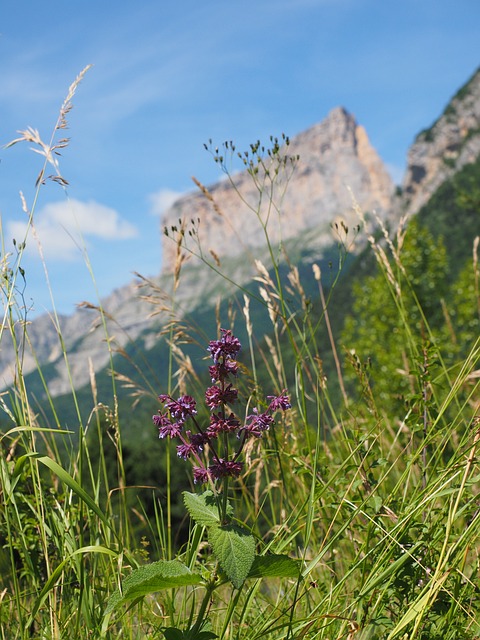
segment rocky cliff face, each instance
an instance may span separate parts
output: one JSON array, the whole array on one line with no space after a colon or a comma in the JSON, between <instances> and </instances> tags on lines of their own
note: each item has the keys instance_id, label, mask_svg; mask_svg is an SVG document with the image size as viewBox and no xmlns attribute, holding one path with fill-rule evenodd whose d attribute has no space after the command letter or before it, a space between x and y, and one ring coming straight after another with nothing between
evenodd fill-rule
<instances>
[{"instance_id":1,"label":"rocky cliff face","mask_svg":"<svg viewBox=\"0 0 480 640\"><path fill-rule=\"evenodd\" d=\"M200 220L195 236L205 253L212 251L218 256L233 256L265 245L265 238L259 218L264 222L268 221L268 234L271 241L287 240L312 229L317 229L316 240L318 248L332 242L331 224L339 217L348 224L358 222L352 211L352 194L365 211L375 210L383 218L390 211L394 186L381 160L369 142L366 132L344 108L335 108L324 121L293 138L289 145L280 149L280 156L300 157L292 173L289 161L279 173L272 191L270 179L261 172L256 177L257 185L247 171L232 175L234 186L226 179L208 189L213 201L201 193L190 194L178 200L165 214L163 223L166 228L177 225L179 219ZM163 241L163 270L172 270L174 262L174 245L168 237ZM266 155L266 164L272 176L278 164ZM265 187L259 207L259 183ZM271 208L270 193L275 206Z\"/></svg>"},{"instance_id":2,"label":"rocky cliff face","mask_svg":"<svg viewBox=\"0 0 480 640\"><path fill-rule=\"evenodd\" d=\"M210 197L200 192L183 197L166 213L163 223L166 227L178 224L178 219L194 220L197 235L185 237L195 247L197 240L207 256L210 249L224 262L228 260L229 275L234 282L246 282L254 275L248 253L261 258L266 239L259 218L267 225L270 239L275 242L281 238L314 250L318 255L335 240L330 226L340 218L350 225L358 222L352 211L352 193L364 211L375 210L380 217L394 219L402 212L415 213L430 197L442 182L467 163L476 159L480 152L480 69L459 92L431 128L419 134L409 153L402 199L393 201L394 186L382 162L370 144L365 130L342 108L334 109L324 121L292 139L289 147L280 149L280 155L300 156L294 172L280 172L273 194L274 208L268 208L270 183L267 176L257 175L257 180L266 178L263 205L258 208L259 192L251 176L245 171L232 175L234 186L224 179L209 189ZM48 366L49 392L56 395L70 391L70 375L76 388L88 383L91 369L97 371L109 365L109 345L114 349L122 348L131 340L143 339L145 348L151 347L158 338L158 332L168 319L168 296L172 286L171 272L175 264L175 242L163 236L164 260L162 274L153 282L158 289L149 291L149 302L135 282L117 290L102 302L108 332L104 331L97 309L80 308L73 316L59 318L59 326L47 315L35 319L27 328L33 351L26 345L23 367L24 374L34 370L38 363ZM214 302L218 294L228 295L228 289L219 290L218 279L212 278L209 269L197 269L193 261L183 270L182 284L176 295L176 305L186 313L205 301ZM15 352L10 336L4 331L0 346L0 387L10 386L15 372ZM67 367L58 332L60 332L69 358ZM22 336L23 328L18 325L18 335Z\"/></svg>"},{"instance_id":3,"label":"rocky cliff face","mask_svg":"<svg viewBox=\"0 0 480 640\"><path fill-rule=\"evenodd\" d=\"M465 165L474 161L480 153L480 68L458 92L450 102L439 119L428 129L421 132L409 150L407 171L403 183L403 198L406 211L410 214L416 213L429 199L440 185Z\"/></svg>"},{"instance_id":4,"label":"rocky cliff face","mask_svg":"<svg viewBox=\"0 0 480 640\"><path fill-rule=\"evenodd\" d=\"M280 150L280 156L285 153L300 157L294 172L290 176L290 163L278 176L272 198L278 209L269 209L269 191L271 183L266 178L264 202L257 212L263 222L269 215L268 232L272 242L301 237L303 242L313 244L320 253L323 246L334 243L331 225L339 216L348 223L358 223L352 213L352 193L365 210L376 209L381 216L388 215L394 186L382 162L370 144L365 130L343 108L337 108L322 122L292 139L288 147ZM36 318L27 329L39 363L49 366L49 391L53 396L70 391L70 374L76 387L89 383L90 369L97 371L109 364L107 341L117 349L140 336L151 345L157 338L159 328L168 320L168 311L159 311L163 305L162 301L155 307L143 300L134 282L115 292L102 302L108 333L104 331L98 311L83 307L71 316L59 318L59 328L50 316ZM181 198L167 213L164 222L166 226L178 223L179 218L199 220L198 237L205 251L212 249L219 258L229 260L229 275L234 282L246 282L255 275L252 261L244 259L246 253L252 252L259 258L266 240L256 213L260 194L250 175L245 170L233 176L235 188L225 179L208 189L216 206L200 191ZM213 302L219 291L217 281L213 282L210 271L199 269L192 264L184 270L182 285L176 295L176 304L186 312L206 300ZM15 354L12 342L5 333L1 344L0 359L0 386L8 386L13 381ZM175 243L169 238L163 238L164 260L162 274L155 282L167 295L171 287L171 273L175 262ZM26 374L36 368L35 356L26 348L22 369ZM58 333L61 333L68 356L67 368ZM24 330L19 326L18 335Z\"/></svg>"}]
</instances>

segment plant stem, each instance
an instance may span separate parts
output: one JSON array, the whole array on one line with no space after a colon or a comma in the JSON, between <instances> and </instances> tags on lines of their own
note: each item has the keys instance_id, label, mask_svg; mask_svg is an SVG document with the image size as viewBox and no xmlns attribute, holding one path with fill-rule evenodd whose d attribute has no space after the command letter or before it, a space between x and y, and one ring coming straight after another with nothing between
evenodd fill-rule
<instances>
[{"instance_id":1,"label":"plant stem","mask_svg":"<svg viewBox=\"0 0 480 640\"><path fill-rule=\"evenodd\" d=\"M190 630L188 636L192 638L192 640L196 638L196 634L198 634L204 623L205 615L209 606L213 592L216 586L216 573L215 571L206 586L206 591L199 610L196 621L194 625Z\"/></svg>"}]
</instances>

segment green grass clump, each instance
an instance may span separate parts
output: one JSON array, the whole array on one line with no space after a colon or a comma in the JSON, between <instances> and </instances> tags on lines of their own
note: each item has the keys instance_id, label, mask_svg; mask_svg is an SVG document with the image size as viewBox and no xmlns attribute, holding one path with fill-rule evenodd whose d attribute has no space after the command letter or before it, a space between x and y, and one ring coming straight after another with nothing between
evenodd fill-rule
<instances>
[{"instance_id":1,"label":"green grass clump","mask_svg":"<svg viewBox=\"0 0 480 640\"><path fill-rule=\"evenodd\" d=\"M197 316L182 314L175 301L182 284L185 253L197 256L199 269L211 269L211 277L236 286L199 245L197 237L181 228L170 232L177 247L169 314L157 349L165 374L156 390L132 351L124 353L138 376L134 379L117 365L103 309L97 306L111 358L111 373L98 387L93 376L89 395L78 396L72 380L70 419L65 423L39 362L35 385L42 384L47 398L43 410L34 410L21 359L29 333L17 287L24 244L19 242L15 260L2 270L3 340L13 340L17 355L14 385L0 397L2 433L0 439L0 637L5 640L32 638L168 638L375 640L457 640L480 636L479 559L480 510L477 496L480 488L479 338L475 334L478 309L450 309L441 269L447 270L447 257L442 248L417 228L412 242L402 226L393 240L386 231L369 236L378 273L353 287L353 315L332 313L345 265L355 263L345 239L338 247L338 265L330 272L328 285L318 264L308 274L291 262L282 243L272 245L268 225L279 223L281 201L297 159L288 157L288 138L273 139L267 152L257 143L240 158L259 192L259 204L250 208L267 247L256 267L256 280ZM193 487L187 462L179 461L168 438L159 442L149 416L134 444L128 426L133 409L141 400L154 407L157 394L201 396L211 383L203 361L206 341L218 339L220 327L234 329L242 336L239 389L247 403L244 419L270 390L277 395L287 388L292 406L262 438L248 439L243 450L244 468L216 503ZM36 187L39 193L57 141L81 75L71 87L49 146L30 130L21 138L38 144L46 160ZM478 301L478 264L475 252L473 268L462 273L462 288ZM235 177L224 160L236 150L230 142L214 156L235 189ZM468 331L456 326L459 315L468 319ZM237 552L249 555L248 567L237 561ZM54 160L54 180L65 186ZM33 226L36 195L28 218ZM209 418L199 409L199 425ZM433 277L424 265L435 264ZM69 354L63 349L67 371Z\"/></svg>"}]
</instances>

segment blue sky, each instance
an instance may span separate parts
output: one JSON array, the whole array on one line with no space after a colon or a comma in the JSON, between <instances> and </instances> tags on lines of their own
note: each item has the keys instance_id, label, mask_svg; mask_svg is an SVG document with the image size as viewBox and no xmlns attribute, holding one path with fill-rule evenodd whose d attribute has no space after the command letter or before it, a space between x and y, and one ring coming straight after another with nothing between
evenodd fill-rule
<instances>
[{"instance_id":1,"label":"blue sky","mask_svg":"<svg viewBox=\"0 0 480 640\"><path fill-rule=\"evenodd\" d=\"M68 119L70 143L59 158L61 173L70 183L66 194L58 184L46 183L35 206L35 226L42 245L57 310L70 314L76 303L86 299L93 302L131 280L133 270L148 276L158 274L161 264L160 213L173 196L192 189L191 175L208 184L219 178L218 169L202 146L210 138L217 144L230 138L242 149L251 142L284 132L291 137L323 119L333 107L341 105L354 114L398 182L401 178L408 148L416 134L436 119L450 98L480 65L480 2L476 0L229 0L174 0L51 2L42 5L32 0L4 0L0 7L0 144L6 144L30 125L48 142L70 84L86 65L93 64L77 91ZM18 192L23 191L28 207L32 207L35 181L43 160L26 143L0 150L0 206L5 252L14 251L12 239L22 242L26 219ZM29 234L23 265L26 275L25 300L33 315L53 308L35 239ZM79 243L86 246L97 284L92 283Z\"/></svg>"}]
</instances>

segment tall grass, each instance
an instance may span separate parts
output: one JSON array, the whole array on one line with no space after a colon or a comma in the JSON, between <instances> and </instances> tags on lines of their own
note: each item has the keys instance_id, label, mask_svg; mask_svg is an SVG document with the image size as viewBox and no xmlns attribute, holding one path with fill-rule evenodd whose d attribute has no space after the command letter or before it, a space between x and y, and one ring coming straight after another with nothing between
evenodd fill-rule
<instances>
[{"instance_id":1,"label":"tall grass","mask_svg":"<svg viewBox=\"0 0 480 640\"><path fill-rule=\"evenodd\" d=\"M478 504L480 427L478 405L479 339L455 369L443 366L440 354L418 349L418 328L409 324L394 264L402 272L401 243L371 240L372 247L398 308L415 387L408 409L401 417L379 401L363 363L344 345L349 357L344 361L335 320L328 312L337 281L325 291L318 266L311 272L319 287L319 305L312 306L294 264L290 264L282 244L274 247L269 240L269 225L274 224L295 160L288 157L288 140L274 141L267 153L255 145L246 165L259 192L259 204L251 208L268 247L268 263L256 261L257 289L239 285L240 326L246 337L241 367L249 380L242 389L250 406L264 393L289 388L293 409L260 440L251 440L246 451L246 466L232 493L238 519L255 535L261 554L284 554L301 561L298 578L247 579L239 589L226 581L205 600L201 584L176 588L141 598L111 612L111 597L133 570L153 560L178 560L204 576L213 561L199 526L192 524L181 541L175 541L173 506L178 503L173 450L165 441L154 444L166 462L166 485L163 499L152 498L152 504L132 503L129 497L139 489L132 485L125 466L118 380L112 373L110 402L99 396L93 375L91 407L77 407L77 422L64 429L55 402L45 382L53 423L33 411L22 367L22 353L29 338L16 283L22 275L23 241L12 265L4 259L2 287L4 306L3 338L14 341L17 354L15 384L1 396L0 506L0 626L2 639L39 638L161 638L166 628L197 629L193 637L349 640L384 639L455 639L480 637L479 558L480 509ZM156 393L200 393L203 379L182 349L184 342L215 339L218 335L198 336L177 307L176 294L181 287L185 253L192 253L217 278L230 278L182 228L177 235L177 261L174 269L169 323L164 332L169 345L168 384ZM22 137L38 144L46 160L36 187L42 187L56 142L81 75L71 89L50 143L44 146L38 134L27 133ZM234 321L233 312L212 317L212 332ZM261 309L271 326L258 333L253 309ZM343 381L346 367L351 367L359 382L356 392ZM209 622L201 631L194 627L200 608ZM434 356L441 360L433 375L427 365ZM326 375L323 365L328 352L334 363ZM113 462L106 456L106 441L114 448ZM339 248L339 275L347 246ZM30 226L35 224L35 201L29 211ZM59 330L66 368L69 359ZM147 383L137 394L152 394ZM105 322L106 348L112 348ZM54 181L62 182L57 163ZM214 158L226 168L218 152ZM428 318L422 318L428 336ZM170 632L170 638L188 637ZM288 277L281 275L286 262Z\"/></svg>"}]
</instances>

